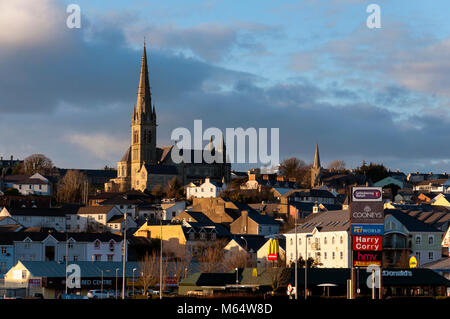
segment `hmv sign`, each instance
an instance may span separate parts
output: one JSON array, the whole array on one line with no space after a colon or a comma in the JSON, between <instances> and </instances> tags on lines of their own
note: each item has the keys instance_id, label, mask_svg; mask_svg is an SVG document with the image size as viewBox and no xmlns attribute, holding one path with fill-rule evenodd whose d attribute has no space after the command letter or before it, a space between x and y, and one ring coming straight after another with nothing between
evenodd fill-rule
<instances>
[{"instance_id":1,"label":"hmv sign","mask_svg":"<svg viewBox=\"0 0 450 319\"><path fill-rule=\"evenodd\" d=\"M381 266L382 262L382 252L380 251L353 251L353 266L356 267L367 267L372 265Z\"/></svg>"},{"instance_id":2,"label":"hmv sign","mask_svg":"<svg viewBox=\"0 0 450 319\"><path fill-rule=\"evenodd\" d=\"M380 187L353 187L352 192L352 202L382 202L382 188Z\"/></svg>"}]
</instances>

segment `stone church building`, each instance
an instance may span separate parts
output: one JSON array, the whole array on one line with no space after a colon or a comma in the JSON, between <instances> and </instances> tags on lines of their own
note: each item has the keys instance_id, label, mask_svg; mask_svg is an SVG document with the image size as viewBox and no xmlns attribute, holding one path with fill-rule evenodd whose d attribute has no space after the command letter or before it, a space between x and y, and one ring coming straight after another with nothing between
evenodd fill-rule
<instances>
[{"instance_id":1,"label":"stone church building","mask_svg":"<svg viewBox=\"0 0 450 319\"><path fill-rule=\"evenodd\" d=\"M226 162L226 149L223 137L217 150L210 140L209 150L216 158L220 157L222 162L207 163L203 160L199 163L173 163L171 153L175 149L174 145L161 148L156 146L157 138L157 117L155 107L152 103L147 62L146 48L144 44L137 99L133 112L131 122L131 145L117 165L117 177L104 184L106 192L134 190L150 190L157 185L165 186L172 178L177 177L183 185L202 180L209 176L211 181L228 183L231 179L231 164ZM194 153L202 151L202 160L204 150L189 150L183 149L182 152L191 152L191 158L194 159ZM215 154L216 150L219 154Z\"/></svg>"}]
</instances>

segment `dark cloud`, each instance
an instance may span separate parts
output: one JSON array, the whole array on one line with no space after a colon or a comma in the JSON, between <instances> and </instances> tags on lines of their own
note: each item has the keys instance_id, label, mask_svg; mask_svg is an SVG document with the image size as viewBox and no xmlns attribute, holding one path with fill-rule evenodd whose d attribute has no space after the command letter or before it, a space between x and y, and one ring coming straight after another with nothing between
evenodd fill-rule
<instances>
[{"instance_id":1,"label":"dark cloud","mask_svg":"<svg viewBox=\"0 0 450 319\"><path fill-rule=\"evenodd\" d=\"M256 75L226 69L165 49L149 51L149 62L153 101L157 106L159 145L170 144L170 132L177 127L192 127L194 119L203 119L204 128L214 126L223 129L230 127L280 127L280 157L298 156L308 162L312 161L314 144L318 141L324 162L342 158L351 166L359 165L362 160L382 162L394 168L409 170L445 169L450 158L450 149L441 146L450 144L448 117L430 113L406 115L385 108L384 104L401 104L411 99L411 93L402 86L385 86L380 89L374 88L374 99L365 99L364 92L336 81L326 84L299 77L285 81L273 82ZM101 167L106 164L113 166L125 150L129 137L131 111L136 97L141 48L130 48L121 27L93 30L87 42L82 32L67 29L64 40L48 45L36 45L32 50L0 51L2 70L0 74L0 153L5 156L12 154L23 157L32 153L44 153L51 157L57 165L65 167ZM191 37L194 43L202 39Z\"/></svg>"}]
</instances>

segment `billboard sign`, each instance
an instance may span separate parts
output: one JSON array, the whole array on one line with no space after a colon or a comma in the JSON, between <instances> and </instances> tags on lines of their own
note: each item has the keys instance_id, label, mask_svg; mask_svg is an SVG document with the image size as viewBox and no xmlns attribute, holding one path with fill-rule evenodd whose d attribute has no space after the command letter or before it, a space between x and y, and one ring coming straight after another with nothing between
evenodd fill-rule
<instances>
[{"instance_id":1,"label":"billboard sign","mask_svg":"<svg viewBox=\"0 0 450 319\"><path fill-rule=\"evenodd\" d=\"M377 266L381 266L382 262L382 252L380 251L353 251L353 266L356 267L367 267L373 265Z\"/></svg>"},{"instance_id":2,"label":"billboard sign","mask_svg":"<svg viewBox=\"0 0 450 319\"><path fill-rule=\"evenodd\" d=\"M351 228L352 235L356 235L375 236L382 236L384 233L384 224L353 224L352 223Z\"/></svg>"},{"instance_id":3,"label":"billboard sign","mask_svg":"<svg viewBox=\"0 0 450 319\"><path fill-rule=\"evenodd\" d=\"M350 216L352 224L384 224L384 206L382 202L362 202L358 201L356 202L352 202L350 206Z\"/></svg>"},{"instance_id":4,"label":"billboard sign","mask_svg":"<svg viewBox=\"0 0 450 319\"><path fill-rule=\"evenodd\" d=\"M352 247L354 251L381 251L382 249L382 236L352 236Z\"/></svg>"},{"instance_id":5,"label":"billboard sign","mask_svg":"<svg viewBox=\"0 0 450 319\"><path fill-rule=\"evenodd\" d=\"M384 233L384 224L352 224L351 227L351 234L354 235L377 236L382 236Z\"/></svg>"},{"instance_id":6,"label":"billboard sign","mask_svg":"<svg viewBox=\"0 0 450 319\"><path fill-rule=\"evenodd\" d=\"M360 201L365 202L382 202L382 188L380 187L353 187L352 190L352 202L356 202Z\"/></svg>"}]
</instances>

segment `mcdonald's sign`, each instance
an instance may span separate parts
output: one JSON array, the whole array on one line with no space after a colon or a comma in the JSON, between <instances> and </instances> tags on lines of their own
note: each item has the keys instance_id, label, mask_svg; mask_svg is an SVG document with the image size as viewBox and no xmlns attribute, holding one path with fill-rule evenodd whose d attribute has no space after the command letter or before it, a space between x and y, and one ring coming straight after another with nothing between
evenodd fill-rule
<instances>
[{"instance_id":1,"label":"mcdonald's sign","mask_svg":"<svg viewBox=\"0 0 450 319\"><path fill-rule=\"evenodd\" d=\"M268 260L275 261L277 260L279 249L279 244L278 239L273 239L273 238L269 240L268 256Z\"/></svg>"}]
</instances>

